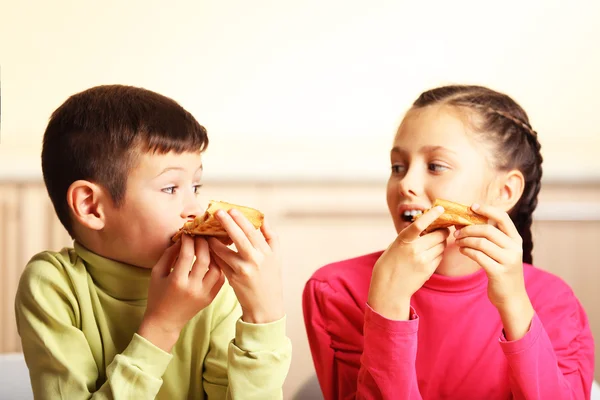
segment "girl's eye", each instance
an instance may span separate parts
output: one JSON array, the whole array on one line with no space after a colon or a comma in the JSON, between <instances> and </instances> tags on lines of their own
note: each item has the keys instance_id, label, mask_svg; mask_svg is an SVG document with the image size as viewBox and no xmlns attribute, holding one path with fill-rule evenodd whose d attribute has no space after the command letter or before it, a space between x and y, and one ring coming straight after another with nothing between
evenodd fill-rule
<instances>
[{"instance_id":1,"label":"girl's eye","mask_svg":"<svg viewBox=\"0 0 600 400\"><path fill-rule=\"evenodd\" d=\"M443 165L434 163L430 163L428 167L430 171L435 172L443 172L449 168Z\"/></svg>"},{"instance_id":2,"label":"girl's eye","mask_svg":"<svg viewBox=\"0 0 600 400\"><path fill-rule=\"evenodd\" d=\"M175 186L168 186L170 187L163 188L162 191L168 194L174 194L176 190L177 187Z\"/></svg>"},{"instance_id":3,"label":"girl's eye","mask_svg":"<svg viewBox=\"0 0 600 400\"><path fill-rule=\"evenodd\" d=\"M395 164L391 166L392 172L394 174L399 174L403 172L404 172L405 168L403 165L399 164Z\"/></svg>"},{"instance_id":4,"label":"girl's eye","mask_svg":"<svg viewBox=\"0 0 600 400\"><path fill-rule=\"evenodd\" d=\"M198 185L193 185L193 189L195 194L198 194L200 190L200 188L204 185L200 184L196 184Z\"/></svg>"}]
</instances>

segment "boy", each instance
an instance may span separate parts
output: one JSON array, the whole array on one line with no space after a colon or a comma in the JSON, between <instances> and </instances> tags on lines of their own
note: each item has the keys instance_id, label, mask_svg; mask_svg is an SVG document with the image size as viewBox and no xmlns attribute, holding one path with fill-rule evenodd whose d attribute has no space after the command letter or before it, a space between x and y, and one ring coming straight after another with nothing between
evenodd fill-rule
<instances>
[{"instance_id":1,"label":"boy","mask_svg":"<svg viewBox=\"0 0 600 400\"><path fill-rule=\"evenodd\" d=\"M74 248L36 254L27 266L21 278L15 304L18 329L36 398L195 399L259 399L280 398L291 359L291 343L286 336L278 242L266 222L259 232L246 218L234 211L216 214L236 246L236 253L217 240L185 236L174 245L169 238L187 221L202 213L197 200L202 172L201 156L208 143L207 132L186 110L169 98L141 88L115 85L94 87L71 97L52 114L43 138L42 167L46 187L60 220L74 240Z\"/></svg>"}]
</instances>

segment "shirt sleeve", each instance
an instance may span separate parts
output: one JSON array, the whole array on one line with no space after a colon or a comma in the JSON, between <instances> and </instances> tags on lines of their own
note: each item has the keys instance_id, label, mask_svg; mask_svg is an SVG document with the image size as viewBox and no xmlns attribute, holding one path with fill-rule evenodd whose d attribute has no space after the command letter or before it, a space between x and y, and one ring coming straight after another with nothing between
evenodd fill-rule
<instances>
[{"instance_id":1,"label":"shirt sleeve","mask_svg":"<svg viewBox=\"0 0 600 400\"><path fill-rule=\"evenodd\" d=\"M29 369L33 393L36 399L77 398L110 399L154 399L162 384L162 377L172 357L140 336L136 334L126 349L115 357L106 369L106 378L103 386L97 387L97 382L104 374L99 368L89 344L79 326L81 322L77 300L71 288L69 279L61 270L59 261L50 257L32 259L21 277L15 301L16 320L26 362Z\"/></svg>"},{"instance_id":2,"label":"shirt sleeve","mask_svg":"<svg viewBox=\"0 0 600 400\"><path fill-rule=\"evenodd\" d=\"M367 305L364 313L354 304L350 305L351 299L344 299L339 295L325 282L310 280L304 289L303 298L304 319L317 376L324 396L326 400L357 398L355 399L421 399L416 376L416 355L417 347L418 317L411 307L411 321L394 321L387 319L376 312ZM337 334L331 331L343 330L344 341L358 343L357 357L343 360L338 359L334 350ZM351 320L342 322L336 315ZM335 303L335 310L330 309L330 303ZM362 329L354 329L358 324Z\"/></svg>"},{"instance_id":3,"label":"shirt sleeve","mask_svg":"<svg viewBox=\"0 0 600 400\"><path fill-rule=\"evenodd\" d=\"M571 291L558 297L560 304L548 302L543 320L535 312L529 332L521 339L508 342L504 336L500 336L500 345L508 361L511 390L515 399L589 399L593 379L594 357L594 344L587 318L580 304Z\"/></svg>"},{"instance_id":4,"label":"shirt sleeve","mask_svg":"<svg viewBox=\"0 0 600 400\"><path fill-rule=\"evenodd\" d=\"M286 335L286 318L267 324L251 324L241 321L241 309L230 286L226 284L223 289L228 291L219 306L215 308L217 314L213 318L213 328L211 332L210 347L204 365L203 377L205 390L209 400L220 399L283 399L282 388L291 363L292 348L290 339Z\"/></svg>"}]
</instances>

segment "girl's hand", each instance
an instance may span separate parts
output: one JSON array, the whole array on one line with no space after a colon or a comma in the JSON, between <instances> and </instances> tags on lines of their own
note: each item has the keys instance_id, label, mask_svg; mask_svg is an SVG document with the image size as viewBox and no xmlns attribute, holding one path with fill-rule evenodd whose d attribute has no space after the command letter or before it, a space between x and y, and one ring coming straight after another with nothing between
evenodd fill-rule
<instances>
[{"instance_id":1,"label":"girl's hand","mask_svg":"<svg viewBox=\"0 0 600 400\"><path fill-rule=\"evenodd\" d=\"M485 270L488 277L488 296L491 302L499 311L504 327L507 340L515 340L521 338L527 333L533 317L534 310L526 291L524 278L522 256L523 258L522 239L508 214L500 209L490 206L481 206L475 204L470 208L476 213L488 218L495 225L471 225L458 230L454 234L461 253L475 261Z\"/></svg>"},{"instance_id":2,"label":"girl's hand","mask_svg":"<svg viewBox=\"0 0 600 400\"><path fill-rule=\"evenodd\" d=\"M409 320L410 298L431 276L440 264L449 233L449 229L443 229L421 236L423 231L444 212L443 208L438 206L425 213L418 219L400 232L395 240L381 256L376 263L373 270L368 299L368 304L376 311L388 319L399 320Z\"/></svg>"}]
</instances>

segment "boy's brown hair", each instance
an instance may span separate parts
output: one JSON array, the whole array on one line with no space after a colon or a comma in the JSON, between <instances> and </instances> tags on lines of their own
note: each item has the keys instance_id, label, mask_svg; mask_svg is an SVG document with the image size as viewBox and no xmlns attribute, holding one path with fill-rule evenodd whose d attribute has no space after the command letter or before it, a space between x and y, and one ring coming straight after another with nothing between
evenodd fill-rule
<instances>
[{"instance_id":1,"label":"boy's brown hair","mask_svg":"<svg viewBox=\"0 0 600 400\"><path fill-rule=\"evenodd\" d=\"M42 168L45 185L59 219L70 235L74 237L72 221L67 200L67 191L71 184L78 180L87 180L105 187L117 207L123 202L129 172L136 165L138 156L143 153L194 152L203 152L208 144L207 132L192 115L172 99L146 89L121 85L105 85L91 88L70 97L52 114L44 134L42 153Z\"/></svg>"}]
</instances>

